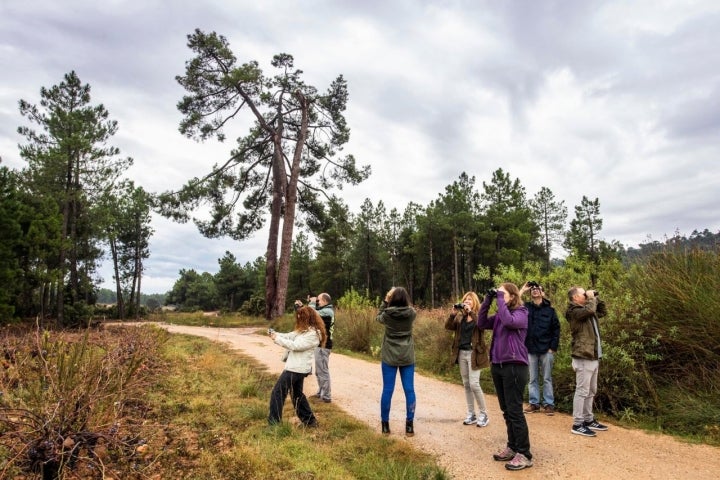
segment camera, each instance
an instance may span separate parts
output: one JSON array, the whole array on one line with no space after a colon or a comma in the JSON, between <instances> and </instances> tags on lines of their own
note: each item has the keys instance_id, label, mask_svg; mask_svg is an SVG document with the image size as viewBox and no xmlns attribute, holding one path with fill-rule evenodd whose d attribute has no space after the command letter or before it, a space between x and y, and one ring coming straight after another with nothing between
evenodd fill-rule
<instances>
[{"instance_id":1,"label":"camera","mask_svg":"<svg viewBox=\"0 0 720 480\"><path fill-rule=\"evenodd\" d=\"M462 303L457 303L453 305L453 308L460 310L463 310L464 308L464 304Z\"/></svg>"},{"instance_id":2,"label":"camera","mask_svg":"<svg viewBox=\"0 0 720 480\"><path fill-rule=\"evenodd\" d=\"M535 281L528 281L527 284L529 288L537 287L538 288L540 287L539 283Z\"/></svg>"},{"instance_id":3,"label":"camera","mask_svg":"<svg viewBox=\"0 0 720 480\"><path fill-rule=\"evenodd\" d=\"M271 328L268 328L267 333L269 335L275 332L275 330Z\"/></svg>"},{"instance_id":4,"label":"camera","mask_svg":"<svg viewBox=\"0 0 720 480\"><path fill-rule=\"evenodd\" d=\"M487 294L491 296L496 296L497 292L497 289L493 288L491 288L487 290Z\"/></svg>"}]
</instances>

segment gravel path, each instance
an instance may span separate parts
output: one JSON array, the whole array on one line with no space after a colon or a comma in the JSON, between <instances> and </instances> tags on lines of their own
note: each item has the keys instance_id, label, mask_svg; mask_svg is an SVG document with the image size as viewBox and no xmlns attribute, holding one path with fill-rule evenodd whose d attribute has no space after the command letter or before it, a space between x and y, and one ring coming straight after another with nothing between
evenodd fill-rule
<instances>
[{"instance_id":1,"label":"gravel path","mask_svg":"<svg viewBox=\"0 0 720 480\"><path fill-rule=\"evenodd\" d=\"M506 441L506 431L496 396L485 394L491 424L487 427L464 426L461 422L465 415L465 398L462 386L439 381L416 374L415 381L417 400L414 438L404 438L404 396L398 380L392 406L390 424L393 437L433 454L454 478L504 479L509 478L540 479L556 478L567 479L720 479L720 448L683 443L671 437L623 428L601 419L611 428L606 432L599 432L594 439L570 434L571 415L558 413L552 417L536 413L528 416L532 452L534 456L534 467L518 472L506 471L503 463L493 461L492 454ZM333 404L379 431L379 400L381 389L380 369L378 364L333 353L330 358ZM281 349L266 336L256 334L258 329L232 329L205 327L192 327L158 324L170 332L194 335L225 343L264 364L272 374L282 371ZM305 381L306 395L314 394L317 386L314 376ZM489 375L489 370L483 370L482 375Z\"/></svg>"}]
</instances>

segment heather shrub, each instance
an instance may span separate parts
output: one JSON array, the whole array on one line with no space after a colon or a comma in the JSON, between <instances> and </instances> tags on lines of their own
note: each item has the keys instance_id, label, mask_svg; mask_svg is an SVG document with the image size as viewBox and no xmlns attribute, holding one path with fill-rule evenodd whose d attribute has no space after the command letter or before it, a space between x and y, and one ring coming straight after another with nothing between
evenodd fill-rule
<instances>
[{"instance_id":1,"label":"heather shrub","mask_svg":"<svg viewBox=\"0 0 720 480\"><path fill-rule=\"evenodd\" d=\"M48 479L72 478L101 470L102 464L110 458L121 469L130 465L130 458L141 445L142 428L126 421L128 417L140 415L141 398L148 381L142 373L154 364L157 347L168 333L147 327L121 329L114 331L72 333L37 330L23 334L3 332L3 367L0 371L0 389L3 393L0 405L0 448L8 460L0 464L0 478L10 478L23 472L35 472Z\"/></svg>"}]
</instances>

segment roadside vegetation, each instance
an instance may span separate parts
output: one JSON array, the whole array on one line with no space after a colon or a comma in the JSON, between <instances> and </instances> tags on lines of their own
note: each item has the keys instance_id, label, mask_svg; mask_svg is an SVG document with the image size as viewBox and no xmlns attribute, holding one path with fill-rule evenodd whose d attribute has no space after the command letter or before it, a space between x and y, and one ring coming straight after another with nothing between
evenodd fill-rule
<instances>
[{"instance_id":1,"label":"roadside vegetation","mask_svg":"<svg viewBox=\"0 0 720 480\"><path fill-rule=\"evenodd\" d=\"M556 403L560 411L571 412L575 385L575 375L571 367L569 326L564 317L568 286L582 283L592 270L597 279L596 287L608 305L608 315L600 321L604 353L595 404L596 410L622 424L678 436L688 440L720 446L720 320L715 313L720 310L720 257L717 250L687 249L666 249L627 269L617 261L602 263L599 268L584 262L569 263L545 275L531 265L525 270L503 269L494 278L495 284L508 280L519 285L528 280L539 281L558 313L561 323L561 342L553 373ZM423 309L415 325L418 370L456 382L460 381L458 371L448 361L452 335L442 327L452 308L449 302L445 309ZM375 321L376 309L358 305L357 295L340 298L336 326L336 346L378 359L383 331ZM483 372L481 380L484 391L495 393L489 373ZM486 332L486 340L490 341L491 332Z\"/></svg>"},{"instance_id":2,"label":"roadside vegetation","mask_svg":"<svg viewBox=\"0 0 720 480\"><path fill-rule=\"evenodd\" d=\"M188 336L172 335L151 326L128 326L78 334L34 333L18 328L3 333L4 354L11 353L11 361L4 360L0 386L0 478L45 479L252 479L321 478L334 479L444 479L448 477L431 456L411 449L405 442L385 438L332 405L320 404L313 406L324 422L320 429L308 429L290 420L272 427L267 424L267 402L276 378L253 361L208 340Z\"/></svg>"},{"instance_id":3,"label":"roadside vegetation","mask_svg":"<svg viewBox=\"0 0 720 480\"><path fill-rule=\"evenodd\" d=\"M544 284L546 294L556 308L561 321L561 343L554 369L555 397L559 411L571 412L576 378L571 368L569 327L564 317L568 286L579 284L593 272L597 279L596 287L607 304L609 313L601 322L604 354L596 399L596 411L620 424L673 435L688 441L720 445L720 346L720 321L713 312L720 311L720 257L715 250L677 248L663 250L628 268L616 260L602 263L599 268L588 262L571 262L553 270L551 274L542 274L539 265L529 265L526 270L502 269L493 282L510 281L519 284L532 279ZM379 362L383 329L375 320L379 298L368 298L352 289L336 301L335 350ZM415 328L418 371L452 382L461 382L456 368L448 360L452 334L444 330L443 325L452 308L450 302L443 308L421 309ZM241 316L226 315L211 320L197 313L167 316L167 321L192 325L227 326L244 324ZM276 319L271 325L276 329L286 331L292 329L292 317L288 315ZM481 376L482 388L489 393L495 393L489 374L486 370ZM486 331L486 340L490 341L490 333Z\"/></svg>"}]
</instances>

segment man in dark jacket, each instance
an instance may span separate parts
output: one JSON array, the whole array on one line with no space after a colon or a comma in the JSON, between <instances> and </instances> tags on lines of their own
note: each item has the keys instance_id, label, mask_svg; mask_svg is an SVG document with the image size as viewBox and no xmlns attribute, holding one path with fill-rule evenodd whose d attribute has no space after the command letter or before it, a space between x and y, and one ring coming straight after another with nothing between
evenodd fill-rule
<instances>
[{"instance_id":1,"label":"man in dark jacket","mask_svg":"<svg viewBox=\"0 0 720 480\"><path fill-rule=\"evenodd\" d=\"M315 298L310 298L309 305L315 308L324 322L327 334L327 341L325 347L317 347L315 350L315 372L318 384L318 392L314 395L327 403L331 403L331 385L329 367L329 358L333 344L333 339L334 323L335 319L333 306L331 302L331 296L327 293L321 293Z\"/></svg>"},{"instance_id":2,"label":"man in dark jacket","mask_svg":"<svg viewBox=\"0 0 720 480\"><path fill-rule=\"evenodd\" d=\"M543 287L536 282L528 282L522 287L521 295L529 290L532 300L524 303L528 310L528 329L525 344L528 349L529 371L529 382L528 386L529 398L529 406L525 409L526 413L538 412L542 410L548 415L554 415L555 410L552 375L555 356L558 348L560 336L560 326L557 314L550 301L544 297ZM538 378L540 373L543 377L542 402L541 403Z\"/></svg>"},{"instance_id":3,"label":"man in dark jacket","mask_svg":"<svg viewBox=\"0 0 720 480\"><path fill-rule=\"evenodd\" d=\"M573 411L574 423L571 429L572 434L592 437L596 436L595 431L606 431L608 427L598 422L593 415L593 402L596 392L600 358L602 358L602 347L598 320L606 315L606 307L604 302L598 298L596 290L586 290L578 286L574 286L568 290L568 305L565 315L567 320L570 324L572 339L571 353L573 369L576 373L576 387L573 404Z\"/></svg>"}]
</instances>

